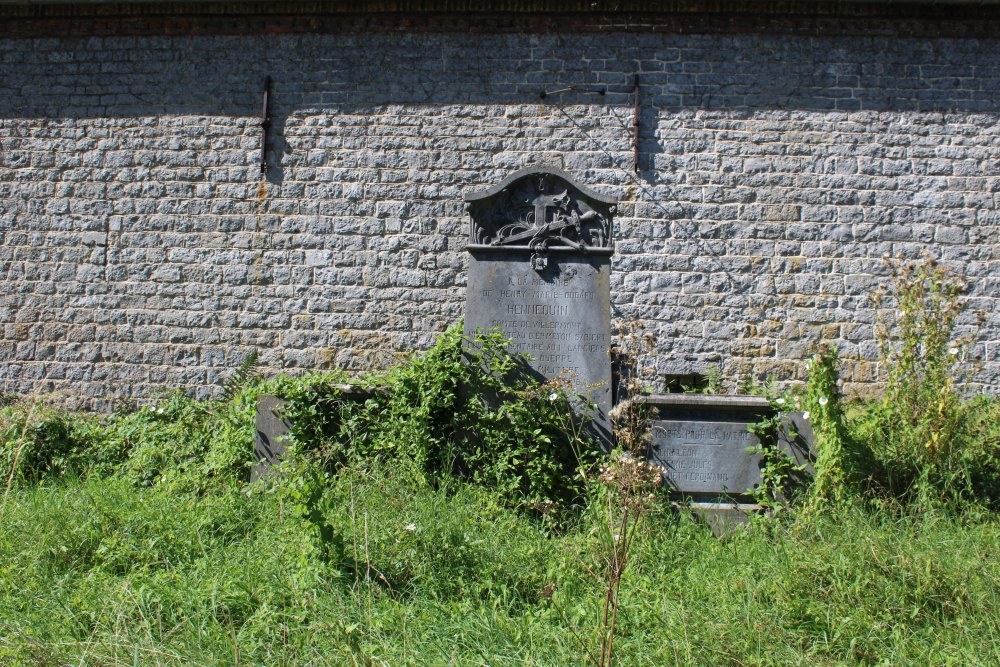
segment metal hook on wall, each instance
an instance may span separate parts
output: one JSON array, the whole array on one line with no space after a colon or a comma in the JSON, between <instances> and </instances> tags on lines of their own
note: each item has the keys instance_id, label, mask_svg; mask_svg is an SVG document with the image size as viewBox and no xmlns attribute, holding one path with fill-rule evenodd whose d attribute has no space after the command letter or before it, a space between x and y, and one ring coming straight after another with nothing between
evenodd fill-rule
<instances>
[{"instance_id":1,"label":"metal hook on wall","mask_svg":"<svg viewBox=\"0 0 1000 667\"><path fill-rule=\"evenodd\" d=\"M272 81L271 76L265 76L264 85L260 126L262 128L260 162L260 168L261 174L266 176L268 167L267 162L267 148L268 136L272 123L270 115L270 96Z\"/></svg>"},{"instance_id":2,"label":"metal hook on wall","mask_svg":"<svg viewBox=\"0 0 1000 667\"><path fill-rule=\"evenodd\" d=\"M606 87L594 87L570 85L564 88L550 91L543 91L539 93L539 98L544 100L551 95L568 92L576 92L595 93L603 97L606 93Z\"/></svg>"},{"instance_id":3,"label":"metal hook on wall","mask_svg":"<svg viewBox=\"0 0 1000 667\"><path fill-rule=\"evenodd\" d=\"M633 151L634 171L638 174L640 170L639 163L639 148L640 126L640 79L638 74L634 75L633 90Z\"/></svg>"}]
</instances>

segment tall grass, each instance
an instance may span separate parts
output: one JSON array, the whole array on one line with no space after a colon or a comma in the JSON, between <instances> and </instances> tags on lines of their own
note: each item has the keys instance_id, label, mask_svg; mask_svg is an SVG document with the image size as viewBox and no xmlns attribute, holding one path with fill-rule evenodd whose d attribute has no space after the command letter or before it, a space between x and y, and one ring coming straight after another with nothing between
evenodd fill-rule
<instances>
[{"instance_id":1,"label":"tall grass","mask_svg":"<svg viewBox=\"0 0 1000 667\"><path fill-rule=\"evenodd\" d=\"M949 373L911 384L915 394L947 399L915 420L888 400L842 407L837 390L836 354L817 355L805 404L821 437L818 484L801 507L754 518L749 529L720 538L669 502L641 464L642 428L637 412L625 431L628 453L599 466L570 407L580 403L557 382L540 385L521 373L495 336L478 341L479 357L453 330L434 350L366 383L380 390L361 400L345 400L331 375L231 383L224 399L198 402L175 393L132 413L104 416L67 414L36 398L0 407L0 665L577 665L1000 665L1000 526L996 509L1000 491L1000 400L960 401ZM249 485L255 398L262 391L282 394L295 421L289 455L273 475ZM891 439L902 428L907 447L941 448L916 454ZM889 389L906 392L905 373Z\"/></svg>"},{"instance_id":2,"label":"tall grass","mask_svg":"<svg viewBox=\"0 0 1000 667\"><path fill-rule=\"evenodd\" d=\"M168 488L137 489L124 478L72 480L14 490L0 533L0 664L244 664L526 665L583 664L602 605L603 583L593 574L601 561L599 507L583 515L563 533L554 533L519 511L500 505L488 490L460 481L438 487L396 480L390 470L350 468L331 481L324 508L339 545L324 559L302 519L283 511L280 495L267 489L219 491L201 496ZM721 540L687 517L665 511L650 514L633 548L633 564L621 593L615 658L620 665L939 664L988 665L1000 663L1000 525L993 514L877 514L856 509L834 515L826 513L804 524L767 521Z\"/></svg>"}]
</instances>

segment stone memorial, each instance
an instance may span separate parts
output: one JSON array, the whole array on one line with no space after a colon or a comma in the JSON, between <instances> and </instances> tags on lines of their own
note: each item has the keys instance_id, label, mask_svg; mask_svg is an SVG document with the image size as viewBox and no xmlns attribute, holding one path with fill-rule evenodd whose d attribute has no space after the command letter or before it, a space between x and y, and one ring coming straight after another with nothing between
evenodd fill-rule
<instances>
[{"instance_id":1,"label":"stone memorial","mask_svg":"<svg viewBox=\"0 0 1000 667\"><path fill-rule=\"evenodd\" d=\"M255 462L250 471L250 482L255 481L269 474L286 457L291 431L291 424L285 413L287 405L283 397L267 394L258 395L256 407L254 452ZM378 388L369 388L351 384L335 383L326 386L327 395L322 399L327 405L337 402L363 402L372 396L385 390Z\"/></svg>"},{"instance_id":2,"label":"stone memorial","mask_svg":"<svg viewBox=\"0 0 1000 667\"><path fill-rule=\"evenodd\" d=\"M683 394L666 394L647 397L651 415L651 438L649 460L664 469L664 482L670 489L675 500L682 501L711 526L715 534L722 534L745 522L749 513L760 510L752 494L762 483L761 467L763 462L759 439L748 429L751 425L775 414L770 402L763 397ZM812 475L812 444L814 436L809 423L800 411L779 414L775 446L796 468L788 474L802 479Z\"/></svg>"},{"instance_id":3,"label":"stone memorial","mask_svg":"<svg viewBox=\"0 0 1000 667\"><path fill-rule=\"evenodd\" d=\"M706 493L739 496L758 486L760 482L759 463L761 455L748 451L759 443L743 423L709 421L690 423L661 421L653 424L652 431L653 453L652 460L664 468L667 482L673 488L683 493Z\"/></svg>"},{"instance_id":4,"label":"stone memorial","mask_svg":"<svg viewBox=\"0 0 1000 667\"><path fill-rule=\"evenodd\" d=\"M251 470L251 481L255 481L268 473L273 466L277 465L285 454L287 446L287 440L290 430L290 424L281 414L283 402L280 398L272 395L263 395L258 398L255 423L256 431L254 446L256 463Z\"/></svg>"},{"instance_id":5,"label":"stone memorial","mask_svg":"<svg viewBox=\"0 0 1000 667\"><path fill-rule=\"evenodd\" d=\"M477 331L499 330L511 340L511 352L528 355L530 366L542 381L559 377L569 381L574 392L584 396L593 405L593 430L606 443L610 443L609 412L611 408L610 260L613 253L612 222L616 201L586 189L561 170L538 167L518 171L492 188L466 196L471 218L465 333L471 337Z\"/></svg>"},{"instance_id":6,"label":"stone memorial","mask_svg":"<svg viewBox=\"0 0 1000 667\"><path fill-rule=\"evenodd\" d=\"M761 483L759 441L749 430L749 426L772 412L769 401L760 397L676 394L650 397L649 402L653 409L650 460L663 468L665 481L678 496L697 501L720 502L731 500L745 501Z\"/></svg>"}]
</instances>

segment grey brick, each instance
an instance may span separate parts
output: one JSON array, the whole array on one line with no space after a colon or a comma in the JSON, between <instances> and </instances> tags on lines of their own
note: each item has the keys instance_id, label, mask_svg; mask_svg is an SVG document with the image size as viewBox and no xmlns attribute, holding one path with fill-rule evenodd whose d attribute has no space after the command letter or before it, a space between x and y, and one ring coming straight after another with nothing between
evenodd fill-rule
<instances>
[{"instance_id":1,"label":"grey brick","mask_svg":"<svg viewBox=\"0 0 1000 667\"><path fill-rule=\"evenodd\" d=\"M744 369L794 382L803 378L804 357L817 331L830 334L847 358L845 376L853 388L879 379L872 363L870 291L888 283L882 253L916 259L927 250L975 279L973 305L987 313L998 312L998 257L1000 64L994 39L951 40L928 54L918 41L879 36L818 38L759 34L725 36L609 33L584 37L588 61L580 61L578 47L552 35L410 35L275 36L269 47L252 37L125 37L5 41L0 48L12 94L0 102L0 360L0 391L74 386L96 406L111 406L110 397L143 397L163 383L210 395L211 387L251 347L261 347L269 370L310 368L322 358L357 371L378 351L423 347L463 310L467 221L461 198L528 164L557 164L591 187L621 199L612 285L617 317L640 316L650 328L681 337L662 339L654 365L664 374L718 363L728 378ZM243 66L249 59L276 72L276 122L267 182L258 179L257 78ZM986 353L975 383L1000 387L1000 318L970 330ZM621 88L638 66L644 76L640 181L632 177L631 100ZM599 81L611 89L604 101L571 94L542 108L536 91L568 81ZM199 86L176 75L178 68L198 76ZM407 69L385 70L384 62L407 62ZM491 53L490 75L483 71L482 52ZM750 323L762 331L739 337Z\"/></svg>"}]
</instances>

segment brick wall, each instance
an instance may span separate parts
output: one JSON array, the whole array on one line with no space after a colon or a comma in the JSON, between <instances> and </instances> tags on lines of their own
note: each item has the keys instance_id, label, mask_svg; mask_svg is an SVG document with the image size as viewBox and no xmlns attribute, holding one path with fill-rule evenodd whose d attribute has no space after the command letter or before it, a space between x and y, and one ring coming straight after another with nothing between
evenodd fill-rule
<instances>
[{"instance_id":1,"label":"brick wall","mask_svg":"<svg viewBox=\"0 0 1000 667\"><path fill-rule=\"evenodd\" d=\"M811 340L829 340L843 351L845 378L853 389L878 380L869 296L889 282L883 255L912 259L929 252L970 278L969 315L962 323L983 363L972 386L997 392L1000 383L1000 39L974 38L746 33L628 31L578 33L338 33L5 37L0 45L0 392L58 388L101 408L169 385L208 395L248 351L257 348L267 369L364 368L428 346L442 328L461 317L464 303L467 221L461 197L534 162L560 166L593 189L620 198L612 279L614 317L637 317L660 336L655 366L660 374L699 373L716 364L730 380L744 372L800 381ZM274 77L271 167L265 181L259 174L261 88L265 74ZM631 89L634 74L641 76L640 171L633 170ZM572 91L539 99L539 92L575 85L605 87L606 95Z\"/></svg>"}]
</instances>

